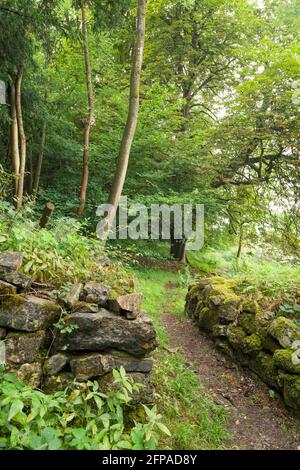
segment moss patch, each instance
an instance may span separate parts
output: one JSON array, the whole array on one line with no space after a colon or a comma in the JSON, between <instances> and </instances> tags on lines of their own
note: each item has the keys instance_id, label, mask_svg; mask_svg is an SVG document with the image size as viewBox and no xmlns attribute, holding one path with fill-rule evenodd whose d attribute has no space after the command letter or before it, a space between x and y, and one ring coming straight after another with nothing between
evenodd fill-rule
<instances>
[{"instance_id":1,"label":"moss patch","mask_svg":"<svg viewBox=\"0 0 300 470\"><path fill-rule=\"evenodd\" d=\"M278 340L278 341L282 347L287 348L291 347L294 341L300 340L300 328L292 321L286 318L281 316L276 318L271 324L268 329L269 334L274 338Z\"/></svg>"},{"instance_id":2,"label":"moss patch","mask_svg":"<svg viewBox=\"0 0 300 470\"><path fill-rule=\"evenodd\" d=\"M291 407L297 410L298 409L300 408L300 376L286 374L285 376L284 374L284 399L286 404Z\"/></svg>"},{"instance_id":3,"label":"moss patch","mask_svg":"<svg viewBox=\"0 0 300 470\"><path fill-rule=\"evenodd\" d=\"M256 334L252 334L252 335L245 337L242 341L242 348L244 353L247 354L252 355L262 350L262 343L260 337Z\"/></svg>"},{"instance_id":4,"label":"moss patch","mask_svg":"<svg viewBox=\"0 0 300 470\"><path fill-rule=\"evenodd\" d=\"M300 364L294 364L293 359L293 354L295 353L293 350L289 349L280 349L274 352L274 359L275 363L278 367L279 368L292 373L296 374L300 374Z\"/></svg>"}]
</instances>

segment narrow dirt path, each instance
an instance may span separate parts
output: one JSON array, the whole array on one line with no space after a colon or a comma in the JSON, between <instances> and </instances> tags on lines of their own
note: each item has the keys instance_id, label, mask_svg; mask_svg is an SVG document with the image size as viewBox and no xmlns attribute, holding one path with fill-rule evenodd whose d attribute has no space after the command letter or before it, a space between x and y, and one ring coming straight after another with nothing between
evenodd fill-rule
<instances>
[{"instance_id":1,"label":"narrow dirt path","mask_svg":"<svg viewBox=\"0 0 300 470\"><path fill-rule=\"evenodd\" d=\"M214 343L189 320L180 318L172 313L172 302L174 302L175 288L174 284L167 282L165 302L163 309L162 321L169 335L170 344L171 348L177 348L182 351L188 364L192 365L194 372L198 374L202 384L216 403L225 407L228 411L228 424L232 439L228 444L228 448L233 448L263 450L279 449L286 450L300 450L300 421L294 418L286 409L280 397L270 397L269 388L247 369L240 367L216 349Z\"/></svg>"}]
</instances>

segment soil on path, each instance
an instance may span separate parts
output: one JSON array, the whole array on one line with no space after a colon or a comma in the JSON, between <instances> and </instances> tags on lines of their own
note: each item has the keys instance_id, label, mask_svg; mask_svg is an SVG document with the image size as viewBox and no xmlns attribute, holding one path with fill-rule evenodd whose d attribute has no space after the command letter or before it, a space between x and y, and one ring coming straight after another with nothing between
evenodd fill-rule
<instances>
[{"instance_id":1,"label":"soil on path","mask_svg":"<svg viewBox=\"0 0 300 470\"><path fill-rule=\"evenodd\" d=\"M181 349L187 362L199 376L201 382L212 398L214 402L225 407L228 411L228 424L232 439L226 446L230 448L265 450L277 449L286 450L300 450L300 421L294 417L284 406L282 399L276 395L250 371L237 365L233 361L217 350L213 342L191 321L172 314L172 301L174 303L175 285L169 282L166 286L166 294L162 320L169 336L171 351Z\"/></svg>"}]
</instances>

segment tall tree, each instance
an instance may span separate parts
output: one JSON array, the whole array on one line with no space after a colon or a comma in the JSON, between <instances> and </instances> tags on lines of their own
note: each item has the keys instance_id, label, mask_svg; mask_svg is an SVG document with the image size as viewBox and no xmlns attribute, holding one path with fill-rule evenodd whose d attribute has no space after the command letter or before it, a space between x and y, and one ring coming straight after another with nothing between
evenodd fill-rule
<instances>
[{"instance_id":1,"label":"tall tree","mask_svg":"<svg viewBox=\"0 0 300 470\"><path fill-rule=\"evenodd\" d=\"M23 119L22 104L21 100L22 94L22 84L24 72L24 67L25 66L21 65L19 71L16 82L16 108L18 129L20 141L20 164L18 181L17 202L17 208L22 207L23 203L24 183L26 163L26 155L27 149L26 142L26 138Z\"/></svg>"},{"instance_id":2,"label":"tall tree","mask_svg":"<svg viewBox=\"0 0 300 470\"><path fill-rule=\"evenodd\" d=\"M83 47L85 70L88 104L88 111L84 126L83 151L83 158L82 177L80 193L80 199L79 206L76 213L80 216L83 214L85 206L89 174L89 154L90 134L91 128L94 123L94 96L92 80L91 61L90 62L89 45L88 20L88 8L84 0L81 7L82 17L82 31Z\"/></svg>"},{"instance_id":3,"label":"tall tree","mask_svg":"<svg viewBox=\"0 0 300 470\"><path fill-rule=\"evenodd\" d=\"M107 203L110 204L112 209L103 222L102 227L104 228L106 236L108 236L111 225L115 217L117 208L119 204L126 177L131 149L137 126L140 97L141 73L142 69L145 39L146 25L146 14L147 0L138 0L137 26L135 42L133 52L132 67L130 85L129 107L126 125L124 129L117 165L117 167Z\"/></svg>"},{"instance_id":4,"label":"tall tree","mask_svg":"<svg viewBox=\"0 0 300 470\"><path fill-rule=\"evenodd\" d=\"M12 166L14 181L14 196L17 197L18 191L19 172L20 166L19 143L18 124L17 120L16 97L16 92L15 85L13 82L11 85L11 95L10 100L11 114L10 137L10 141L12 157Z\"/></svg>"}]
</instances>

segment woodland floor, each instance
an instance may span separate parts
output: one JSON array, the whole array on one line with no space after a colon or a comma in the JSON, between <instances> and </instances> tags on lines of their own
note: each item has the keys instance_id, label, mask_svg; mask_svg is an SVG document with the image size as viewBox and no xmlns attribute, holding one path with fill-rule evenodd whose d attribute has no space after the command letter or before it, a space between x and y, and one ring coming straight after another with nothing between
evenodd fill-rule
<instances>
[{"instance_id":1,"label":"woodland floor","mask_svg":"<svg viewBox=\"0 0 300 470\"><path fill-rule=\"evenodd\" d=\"M190 321L172 314L174 298L176 294L176 284L168 281L165 286L166 293L162 307L163 314L161 319L169 337L170 353L180 349L188 364L199 377L202 384L216 404L221 405L227 410L229 432L232 437L226 445L228 449L233 448L255 450L269 450L273 449L290 450L300 450L300 421L292 416L290 412L285 408L282 400L277 394L272 398L268 387L264 384L253 374L248 369L240 367L216 349L213 342Z\"/></svg>"}]
</instances>

